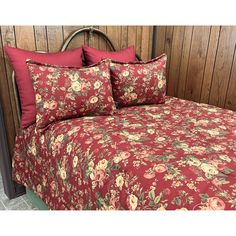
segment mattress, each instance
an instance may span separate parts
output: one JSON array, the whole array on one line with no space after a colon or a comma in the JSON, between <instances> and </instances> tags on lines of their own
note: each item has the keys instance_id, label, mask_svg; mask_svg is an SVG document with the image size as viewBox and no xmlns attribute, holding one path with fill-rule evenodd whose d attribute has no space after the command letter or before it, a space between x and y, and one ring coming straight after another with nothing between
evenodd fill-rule
<instances>
[{"instance_id":1,"label":"mattress","mask_svg":"<svg viewBox=\"0 0 236 236\"><path fill-rule=\"evenodd\" d=\"M49 209L88 210L221 210L236 209L236 112L167 96L165 104L136 106L118 109L113 116L96 116L76 118L52 123L44 130L37 130L33 125L24 130L17 136L13 160L13 176L14 180L32 190L45 202Z\"/></svg>"}]
</instances>

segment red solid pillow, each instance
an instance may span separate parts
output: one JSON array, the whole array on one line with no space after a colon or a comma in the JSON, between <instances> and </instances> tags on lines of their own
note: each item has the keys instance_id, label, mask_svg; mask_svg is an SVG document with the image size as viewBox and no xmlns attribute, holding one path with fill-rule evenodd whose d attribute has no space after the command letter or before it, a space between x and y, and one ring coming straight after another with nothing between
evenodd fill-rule
<instances>
[{"instance_id":1,"label":"red solid pillow","mask_svg":"<svg viewBox=\"0 0 236 236\"><path fill-rule=\"evenodd\" d=\"M99 62L103 59L109 58L109 59L122 62L127 62L136 61L136 58L134 46L131 46L125 49L118 51L114 52L110 52L96 49L88 46L87 45L83 45L83 50L87 66L88 65L90 65L95 64Z\"/></svg>"},{"instance_id":2,"label":"red solid pillow","mask_svg":"<svg viewBox=\"0 0 236 236\"><path fill-rule=\"evenodd\" d=\"M29 75L28 69L26 64L26 60L30 59L38 62L63 66L82 67L82 47L76 49L63 52L49 53L44 53L34 52L7 46L3 46L9 58L15 72L16 77L16 81L18 88L20 98L22 114L21 121L21 127L25 128L34 123L36 118L36 112L35 95L33 87L32 80Z\"/></svg>"}]
</instances>

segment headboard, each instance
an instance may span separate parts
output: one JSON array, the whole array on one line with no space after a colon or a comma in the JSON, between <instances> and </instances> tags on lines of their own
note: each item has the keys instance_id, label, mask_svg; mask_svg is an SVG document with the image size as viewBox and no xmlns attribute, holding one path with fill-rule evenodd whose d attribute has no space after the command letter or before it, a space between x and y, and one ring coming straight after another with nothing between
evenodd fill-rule
<instances>
[{"instance_id":1,"label":"headboard","mask_svg":"<svg viewBox=\"0 0 236 236\"><path fill-rule=\"evenodd\" d=\"M116 50L112 42L108 36L105 33L98 29L93 27L85 27L80 29L79 29L71 33L68 37L63 43L61 48L60 51L66 51L69 45L74 38L79 35L84 33L87 34L88 34L89 38L92 38L94 34L96 34L102 38L107 44L109 47L111 51L116 51ZM12 75L12 80L14 96L16 104L17 110L17 115L19 123L20 125L21 115L21 111L20 100L16 82L15 78L15 74L13 70ZM136 54L136 59L139 61L141 61L140 55ZM37 51L43 53L45 53L42 51ZM83 58L83 63L85 64L84 60Z\"/></svg>"},{"instance_id":2,"label":"headboard","mask_svg":"<svg viewBox=\"0 0 236 236\"><path fill-rule=\"evenodd\" d=\"M1 124L3 124L3 115L2 116L1 107L0 107L0 128L4 131L2 133L3 135L0 135L0 139L3 139L3 140L0 140L0 144L2 144L3 145L3 147L0 146L0 167L1 167L2 177L3 179L4 190L9 199L11 199L17 197L25 193L25 188L22 186L16 183L11 178L12 175L12 168L11 168L11 157L8 146L6 141L6 136L5 133L6 133L4 126L2 125L2 128L1 128ZM77 36L82 34L87 34L87 36L91 39L93 37L94 34L98 35L99 37L101 37L107 44L109 46L109 48L111 51L116 51L115 47L110 39L104 32L98 29L93 27L86 27L79 29L71 33L63 43L61 47L60 51L65 51L68 47L71 42ZM16 85L14 70L12 74L13 95L14 95L14 99L16 104L16 108L17 108L17 116L20 124L20 120L21 120L21 106L20 105L19 93L18 93L17 84ZM136 54L136 58L140 61L142 59ZM38 51L39 52L45 53L41 51ZM3 153L1 154L1 149Z\"/></svg>"}]
</instances>

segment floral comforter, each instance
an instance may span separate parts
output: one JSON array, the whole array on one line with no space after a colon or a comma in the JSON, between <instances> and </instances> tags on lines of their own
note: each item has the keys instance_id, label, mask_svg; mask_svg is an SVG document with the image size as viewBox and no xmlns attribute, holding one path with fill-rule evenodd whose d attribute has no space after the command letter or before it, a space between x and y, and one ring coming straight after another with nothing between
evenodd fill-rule
<instances>
[{"instance_id":1,"label":"floral comforter","mask_svg":"<svg viewBox=\"0 0 236 236\"><path fill-rule=\"evenodd\" d=\"M33 190L47 204L50 209L101 209L109 210L113 209L148 210L173 210L177 209L188 210L223 210L236 209L236 113L231 111L204 104L200 104L171 97L167 97L166 104L140 106L118 109L114 116L84 117L57 122L49 125L47 129L40 132L33 125L17 136L13 162L13 176L15 180Z\"/></svg>"}]
</instances>

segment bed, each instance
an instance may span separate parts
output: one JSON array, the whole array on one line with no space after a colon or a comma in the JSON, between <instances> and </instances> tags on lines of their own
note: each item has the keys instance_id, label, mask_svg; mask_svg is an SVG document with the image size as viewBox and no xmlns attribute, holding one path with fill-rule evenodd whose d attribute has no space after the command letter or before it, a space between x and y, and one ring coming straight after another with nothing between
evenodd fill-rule
<instances>
[{"instance_id":1,"label":"bed","mask_svg":"<svg viewBox=\"0 0 236 236\"><path fill-rule=\"evenodd\" d=\"M54 122L41 132L35 132L35 124L23 130L17 135L14 153L12 161L13 170L12 175L15 181L27 187L29 195L35 193L43 202L43 207L54 210L179 210L236 210L236 113L232 111L215 107L210 105L197 103L167 96L165 103L159 104L134 106L117 109L112 116L87 116ZM70 42L71 38L68 38L66 45Z\"/></svg>"}]
</instances>

